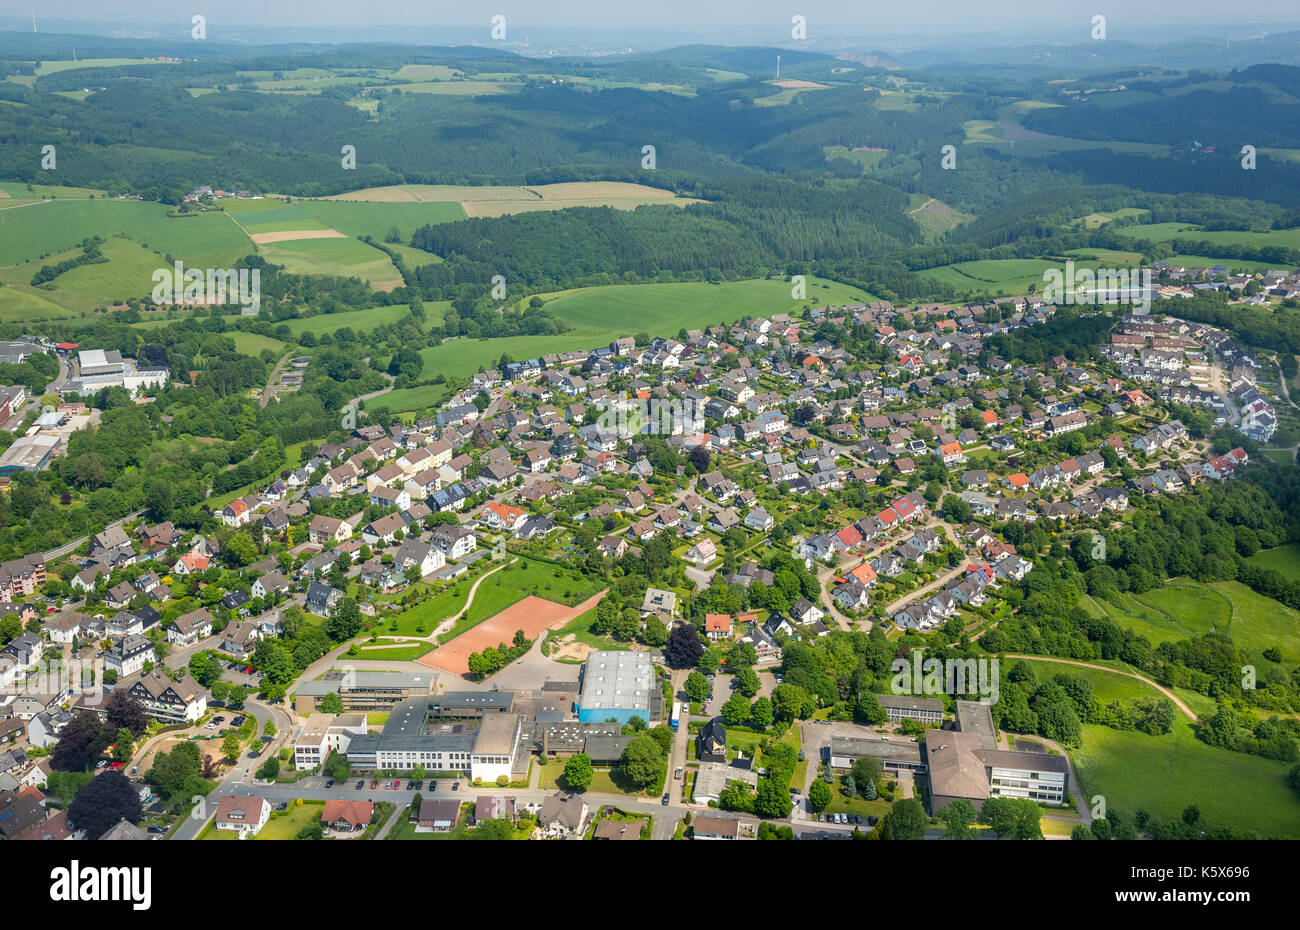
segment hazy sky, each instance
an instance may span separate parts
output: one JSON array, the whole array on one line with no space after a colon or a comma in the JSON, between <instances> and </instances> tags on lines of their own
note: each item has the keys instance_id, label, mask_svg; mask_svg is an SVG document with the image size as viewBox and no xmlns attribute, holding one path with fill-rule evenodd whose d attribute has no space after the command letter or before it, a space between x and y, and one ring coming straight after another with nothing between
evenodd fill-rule
<instances>
[{"instance_id":1,"label":"hazy sky","mask_svg":"<svg viewBox=\"0 0 1300 930\"><path fill-rule=\"evenodd\" d=\"M910 0L886 3L879 0L657 0L456 0L388 0L365 2L358 0L0 0L0 15L25 18L34 11L38 20L119 20L163 26L168 23L187 24L194 13L206 15L212 36L220 25L343 26L483 27L485 34L492 14L505 14L509 27L612 29L642 28L690 34L734 25L772 33L773 42L789 41L791 16L805 15L809 39L845 34L955 32L1051 33L1052 38L1077 32L1083 41L1093 14L1106 15L1111 37L1122 38L1126 28L1158 24L1283 23L1300 21L1300 8L1294 0L1240 0L1228 5L1219 0L978 0Z\"/></svg>"}]
</instances>

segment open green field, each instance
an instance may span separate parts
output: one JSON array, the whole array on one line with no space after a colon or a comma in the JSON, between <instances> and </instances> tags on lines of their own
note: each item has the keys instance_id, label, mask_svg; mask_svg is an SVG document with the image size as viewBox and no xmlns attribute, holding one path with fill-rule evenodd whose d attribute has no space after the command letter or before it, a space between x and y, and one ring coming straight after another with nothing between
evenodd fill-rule
<instances>
[{"instance_id":1,"label":"open green field","mask_svg":"<svg viewBox=\"0 0 1300 930\"><path fill-rule=\"evenodd\" d=\"M372 648L359 647L357 658L368 660L397 661L413 661L430 652L435 647L429 643L419 643L411 645L391 645L384 648Z\"/></svg>"},{"instance_id":2,"label":"open green field","mask_svg":"<svg viewBox=\"0 0 1300 930\"><path fill-rule=\"evenodd\" d=\"M807 299L791 299L791 284L783 279L754 279L714 284L695 282L594 287L540 295L550 313L574 327L573 332L584 331L591 333L593 348L605 341L643 331L655 335L675 336L680 329L701 329L711 325L734 322L742 317L795 312L807 304L862 302L876 299L857 288L813 278L807 282Z\"/></svg>"},{"instance_id":3,"label":"open green field","mask_svg":"<svg viewBox=\"0 0 1300 930\"><path fill-rule=\"evenodd\" d=\"M596 588L590 581L569 571L547 563L521 559L487 577L480 585L469 608L450 631L439 636L439 643L444 644L527 596L534 595L544 599L573 605L579 603L595 592ZM462 598L452 609L441 608L444 618L455 613L465 603Z\"/></svg>"},{"instance_id":4,"label":"open green field","mask_svg":"<svg viewBox=\"0 0 1300 930\"><path fill-rule=\"evenodd\" d=\"M50 300L39 289L11 287L0 287L0 322L17 322L43 320L61 320L72 319L85 315L80 311L70 311Z\"/></svg>"},{"instance_id":5,"label":"open green field","mask_svg":"<svg viewBox=\"0 0 1300 930\"><path fill-rule=\"evenodd\" d=\"M263 350L269 350L277 355L283 352L286 344L273 338L253 333L235 332L230 334L235 344L236 350L241 353L252 356L259 356Z\"/></svg>"},{"instance_id":6,"label":"open green field","mask_svg":"<svg viewBox=\"0 0 1300 930\"><path fill-rule=\"evenodd\" d=\"M1186 716L1178 712L1172 733L1156 736L1084 724L1082 747L1069 753L1087 797L1103 794L1108 805L1131 813L1141 807L1163 819L1177 818L1188 804L1198 804L1205 819L1217 825L1232 825L1270 836L1300 838L1300 807L1283 781L1288 764L1208 746L1196 739ZM1061 673L1089 680L1096 698L1104 704L1116 699L1127 704L1142 697L1157 696L1158 691L1132 678L1099 670L1026 659L1041 681ZM1198 714L1213 713L1214 703L1202 695L1192 695L1191 705Z\"/></svg>"},{"instance_id":7,"label":"open green field","mask_svg":"<svg viewBox=\"0 0 1300 930\"><path fill-rule=\"evenodd\" d=\"M1115 623L1147 637L1154 645L1165 641L1188 638L1212 631L1225 632L1247 655L1256 656L1266 647L1277 645L1289 659L1300 656L1300 613L1235 581L1204 584L1185 578L1173 579L1163 587L1135 595L1123 595L1118 604L1085 596L1080 603L1087 610L1110 617ZM1281 547L1265 557L1295 573L1298 569L1295 560L1297 547Z\"/></svg>"},{"instance_id":8,"label":"open green field","mask_svg":"<svg viewBox=\"0 0 1300 930\"><path fill-rule=\"evenodd\" d=\"M333 229L355 239L367 235L382 241L395 227L404 240L409 240L414 231L422 226L465 219L465 209L457 202L384 202L298 199L291 202L281 198L231 199L222 201L223 208L251 235L296 230L318 230Z\"/></svg>"},{"instance_id":9,"label":"open green field","mask_svg":"<svg viewBox=\"0 0 1300 930\"><path fill-rule=\"evenodd\" d=\"M1044 273L1050 269L1065 270L1061 263L1038 259L993 259L957 263L926 270L918 273L928 278L948 284L962 292L973 295L1024 294L1032 284L1040 290L1044 287ZM1091 261L1077 261L1076 270L1099 268L1099 263Z\"/></svg>"},{"instance_id":10,"label":"open green field","mask_svg":"<svg viewBox=\"0 0 1300 930\"><path fill-rule=\"evenodd\" d=\"M400 81L426 81L447 80L463 73L446 65L414 64L404 64L389 77L393 80Z\"/></svg>"},{"instance_id":11,"label":"open green field","mask_svg":"<svg viewBox=\"0 0 1300 930\"><path fill-rule=\"evenodd\" d=\"M1251 563L1276 570L1290 580L1295 581L1300 580L1300 544L1291 544L1271 549L1259 551L1248 559Z\"/></svg>"},{"instance_id":12,"label":"open green field","mask_svg":"<svg viewBox=\"0 0 1300 930\"><path fill-rule=\"evenodd\" d=\"M436 254L398 243L391 243L385 242L383 247L397 253L406 264L409 270L413 271L425 265L440 263L444 260Z\"/></svg>"},{"instance_id":13,"label":"open green field","mask_svg":"<svg viewBox=\"0 0 1300 930\"><path fill-rule=\"evenodd\" d=\"M169 216L171 207L137 200L92 200L53 200L11 210L0 210L0 267L18 264L75 247L88 236L97 235L107 240L119 231L149 250L173 257L195 267L227 267L237 259L254 251L251 243L230 218L215 212L176 217Z\"/></svg>"},{"instance_id":14,"label":"open green field","mask_svg":"<svg viewBox=\"0 0 1300 930\"><path fill-rule=\"evenodd\" d=\"M1177 715L1172 733L1156 737L1136 731L1120 731L1090 724L1083 725L1083 746L1069 753L1087 798L1103 795L1109 808L1131 812L1142 808L1164 820L1176 819L1188 804L1197 804L1205 820L1216 825L1230 825L1272 837L1300 839L1300 805L1284 780L1289 764L1209 746L1196 739L1184 715Z\"/></svg>"},{"instance_id":15,"label":"open green field","mask_svg":"<svg viewBox=\"0 0 1300 930\"><path fill-rule=\"evenodd\" d=\"M912 197L915 206L907 211L908 216L919 226L927 237L936 237L974 218L972 214L962 212L938 200L917 194Z\"/></svg>"},{"instance_id":16,"label":"open green field","mask_svg":"<svg viewBox=\"0 0 1300 930\"><path fill-rule=\"evenodd\" d=\"M1094 229L1114 220L1120 218L1140 216L1148 214L1149 210L1138 208L1123 208L1115 210L1100 212L1095 212L1073 222L1089 229Z\"/></svg>"},{"instance_id":17,"label":"open green field","mask_svg":"<svg viewBox=\"0 0 1300 930\"><path fill-rule=\"evenodd\" d=\"M1175 621L1155 609L1137 601L1130 595L1121 595L1118 604L1084 595L1080 602L1082 607L1095 615L1107 617L1118 625L1146 637L1154 646L1166 641L1186 639L1210 631L1209 623L1183 623Z\"/></svg>"},{"instance_id":18,"label":"open green field","mask_svg":"<svg viewBox=\"0 0 1300 930\"><path fill-rule=\"evenodd\" d=\"M322 230L330 227L315 218L298 203L290 204L274 199L240 199L233 198L222 201L223 208L251 235L262 233L298 230Z\"/></svg>"},{"instance_id":19,"label":"open green field","mask_svg":"<svg viewBox=\"0 0 1300 930\"><path fill-rule=\"evenodd\" d=\"M154 61L149 59L131 58L89 58L91 59L42 61L35 73L39 76L75 69L117 67L128 65L155 64L160 66L173 63L162 61Z\"/></svg>"},{"instance_id":20,"label":"open green field","mask_svg":"<svg viewBox=\"0 0 1300 930\"><path fill-rule=\"evenodd\" d=\"M59 186L6 181L0 183L0 201L11 198L22 200L37 200L45 198L86 199L92 197L104 197L107 192L97 189ZM7 205L0 202L0 208Z\"/></svg>"},{"instance_id":21,"label":"open green field","mask_svg":"<svg viewBox=\"0 0 1300 930\"><path fill-rule=\"evenodd\" d=\"M50 264L82 254L80 249L69 250L45 260L31 261L4 269L0 274L0 278L13 289L20 289L69 311L78 312L95 307L104 307L149 294L153 287L153 273L160 268L167 268L156 254L127 239L114 237L104 242L100 249L107 262L86 264L66 272L44 285L33 288L29 282L42 265Z\"/></svg>"},{"instance_id":22,"label":"open green field","mask_svg":"<svg viewBox=\"0 0 1300 930\"><path fill-rule=\"evenodd\" d=\"M1228 630L1229 635L1246 653L1254 655L1271 646L1279 647L1289 662L1300 658L1300 613L1272 599L1258 594L1236 581L1213 582L1208 586L1226 596L1232 603L1232 620Z\"/></svg>"},{"instance_id":23,"label":"open green field","mask_svg":"<svg viewBox=\"0 0 1300 930\"><path fill-rule=\"evenodd\" d=\"M254 839L260 840L293 840L304 826L321 818L325 802L306 800L300 806L295 802L291 802L286 810L273 815Z\"/></svg>"},{"instance_id":24,"label":"open green field","mask_svg":"<svg viewBox=\"0 0 1300 930\"><path fill-rule=\"evenodd\" d=\"M335 331L346 326L358 332L371 330L377 326L392 323L408 315L410 311L407 304L371 307L361 310L330 314L323 314L287 321L287 325L295 337L306 331L316 334ZM427 322L431 325L442 318L450 302L430 302L425 304Z\"/></svg>"},{"instance_id":25,"label":"open green field","mask_svg":"<svg viewBox=\"0 0 1300 930\"><path fill-rule=\"evenodd\" d=\"M368 282L377 290L390 290L403 284L402 279L387 254L359 240L347 238L323 238L294 240L261 245L259 249L269 262L282 266L291 273L358 277Z\"/></svg>"},{"instance_id":26,"label":"open green field","mask_svg":"<svg viewBox=\"0 0 1300 930\"><path fill-rule=\"evenodd\" d=\"M1226 245L1248 245L1256 247L1275 246L1300 250L1300 228L1294 228L1261 232L1227 230L1223 231L1208 231L1197 225L1175 222L1160 223L1116 228L1117 233L1126 237L1164 242L1179 238L1188 238Z\"/></svg>"},{"instance_id":27,"label":"open green field","mask_svg":"<svg viewBox=\"0 0 1300 930\"><path fill-rule=\"evenodd\" d=\"M641 792L622 780L616 767L598 766L593 769L592 782L586 790L591 792L607 794L622 794L631 797L645 797L658 791ZM558 756L539 769L538 788L545 791L560 790L561 786L568 790L563 774L567 756Z\"/></svg>"},{"instance_id":28,"label":"open green field","mask_svg":"<svg viewBox=\"0 0 1300 930\"><path fill-rule=\"evenodd\" d=\"M352 237L371 236L381 242L393 227L397 228L404 242L408 242L415 230L423 226L465 219L465 209L457 202L399 203L350 202L331 200L298 201L295 205L326 227L336 229Z\"/></svg>"}]
</instances>

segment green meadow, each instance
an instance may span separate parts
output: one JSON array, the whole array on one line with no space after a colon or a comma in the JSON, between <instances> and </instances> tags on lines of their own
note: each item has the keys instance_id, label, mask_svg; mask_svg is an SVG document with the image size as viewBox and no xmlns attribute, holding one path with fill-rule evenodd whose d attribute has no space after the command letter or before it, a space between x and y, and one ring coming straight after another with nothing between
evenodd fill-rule
<instances>
[{"instance_id":1,"label":"green meadow","mask_svg":"<svg viewBox=\"0 0 1300 930\"><path fill-rule=\"evenodd\" d=\"M723 282L718 284L695 282L594 287L541 295L551 313L579 330L588 331L596 338L593 348L601 339L632 335L641 330L655 335L675 336L680 329L698 329L725 322L733 323L743 316L760 316L778 313L795 313L804 306L869 301L876 299L860 289L811 277L807 283L807 297L799 300L792 299L790 281L783 279L759 279Z\"/></svg>"},{"instance_id":2,"label":"green meadow","mask_svg":"<svg viewBox=\"0 0 1300 930\"><path fill-rule=\"evenodd\" d=\"M1064 270L1062 263L1038 259L993 259L957 263L918 272L929 279L948 284L961 292L972 295L1024 294L1032 284L1040 291L1044 288L1044 273L1050 269ZM1082 260L1075 262L1077 271L1087 268L1094 270L1101 266L1097 261Z\"/></svg>"},{"instance_id":3,"label":"green meadow","mask_svg":"<svg viewBox=\"0 0 1300 930\"><path fill-rule=\"evenodd\" d=\"M1300 580L1300 544L1292 544L1259 551L1247 560L1258 565L1276 570L1292 581Z\"/></svg>"},{"instance_id":4,"label":"green meadow","mask_svg":"<svg viewBox=\"0 0 1300 930\"><path fill-rule=\"evenodd\" d=\"M410 311L406 304L375 307L340 313L319 315L287 321L287 325L295 337L306 331L318 335L325 332L333 332L346 326L357 332L368 331L380 325L392 323L408 315ZM449 302L426 302L426 320L431 326L440 319L450 305Z\"/></svg>"},{"instance_id":5,"label":"green meadow","mask_svg":"<svg viewBox=\"0 0 1300 930\"><path fill-rule=\"evenodd\" d=\"M744 315L754 316L796 311L808 304L866 302L876 298L851 286L809 278L806 300L792 300L788 281L759 279L711 284L695 282L596 287L540 295L552 314L575 328L561 335L474 340L454 339L420 352L424 361L423 378L437 374L465 378L486 367L495 366L504 354L519 359L572 350L593 348L620 337L646 332L652 336L675 336L681 330L734 322ZM441 401L448 393L445 385L427 385L391 392L370 403L397 411L419 410Z\"/></svg>"},{"instance_id":6,"label":"green meadow","mask_svg":"<svg viewBox=\"0 0 1300 930\"><path fill-rule=\"evenodd\" d=\"M1175 222L1162 223L1115 228L1115 232L1128 238L1145 239L1162 242L1180 238L1203 240L1222 245L1248 245L1256 247L1277 246L1293 249L1300 249L1300 228L1294 228L1259 232L1231 230L1217 231L1208 231L1197 225Z\"/></svg>"},{"instance_id":7,"label":"green meadow","mask_svg":"<svg viewBox=\"0 0 1300 930\"><path fill-rule=\"evenodd\" d=\"M1167 641L1189 638L1213 631L1225 633L1253 660L1266 648L1277 645L1290 662L1300 657L1300 613L1235 581L1215 582L1204 584L1185 578L1173 579L1164 586L1138 595L1124 594L1111 601L1084 596L1080 605L1094 614L1107 616L1118 625L1143 635L1154 645ZM1300 547L1288 546L1255 554L1265 556L1261 563L1293 575L1300 571L1295 559Z\"/></svg>"},{"instance_id":8,"label":"green meadow","mask_svg":"<svg viewBox=\"0 0 1300 930\"><path fill-rule=\"evenodd\" d=\"M268 261L284 267L287 272L302 274L355 276L370 283L376 290L389 290L402 284L402 279L387 254L359 240L347 238L324 238L295 240L262 245L258 248Z\"/></svg>"},{"instance_id":9,"label":"green meadow","mask_svg":"<svg viewBox=\"0 0 1300 930\"><path fill-rule=\"evenodd\" d=\"M1171 733L1160 736L1084 724L1083 745L1068 752L1087 798L1103 795L1108 806L1132 813L1141 808L1165 820L1177 818L1188 804L1197 804L1207 822L1252 830L1269 837L1300 838L1300 807L1284 780L1288 764L1208 746L1196 739L1188 718L1179 710ZM1084 678L1091 683L1094 695L1102 704L1115 700L1127 703L1160 694L1153 688L1133 678L1100 670L1026 659L1041 681L1061 674ZM1213 713L1214 703L1200 694L1187 701L1200 714Z\"/></svg>"},{"instance_id":10,"label":"green meadow","mask_svg":"<svg viewBox=\"0 0 1300 930\"><path fill-rule=\"evenodd\" d=\"M141 201L95 199L91 200L54 200L10 210L0 210L0 267L14 265L73 248L89 236L96 235L106 239L120 232L151 251L171 256L195 267L225 267L253 251L252 244L230 218L216 212L170 217L171 208L161 204Z\"/></svg>"},{"instance_id":11,"label":"green meadow","mask_svg":"<svg viewBox=\"0 0 1300 930\"><path fill-rule=\"evenodd\" d=\"M1197 740L1184 714L1177 714L1172 733L1154 737L1137 731L1121 731L1088 724L1083 725L1083 746L1069 753L1086 797L1103 796L1108 807L1131 812L1142 809L1164 820L1177 819L1188 805L1197 804L1206 822L1256 831L1266 837L1300 839L1300 804L1284 781L1289 764L1209 746Z\"/></svg>"}]
</instances>

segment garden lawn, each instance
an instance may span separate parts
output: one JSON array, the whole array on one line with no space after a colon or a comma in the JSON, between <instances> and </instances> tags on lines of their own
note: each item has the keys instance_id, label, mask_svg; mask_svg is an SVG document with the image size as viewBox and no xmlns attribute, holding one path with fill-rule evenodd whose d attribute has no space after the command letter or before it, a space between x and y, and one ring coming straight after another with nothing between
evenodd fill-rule
<instances>
[{"instance_id":1,"label":"garden lawn","mask_svg":"<svg viewBox=\"0 0 1300 930\"><path fill-rule=\"evenodd\" d=\"M324 801L303 800L300 807L296 801L290 802L288 808L282 812L273 812L270 819L256 836L255 840L293 840L303 827L315 820L319 820L323 811Z\"/></svg>"}]
</instances>

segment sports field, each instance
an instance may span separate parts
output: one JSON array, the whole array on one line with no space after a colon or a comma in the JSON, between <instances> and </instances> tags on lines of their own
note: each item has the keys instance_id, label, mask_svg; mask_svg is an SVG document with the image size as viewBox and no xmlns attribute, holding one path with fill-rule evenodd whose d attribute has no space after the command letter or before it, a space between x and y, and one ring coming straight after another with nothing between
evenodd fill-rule
<instances>
[{"instance_id":1,"label":"sports field","mask_svg":"<svg viewBox=\"0 0 1300 930\"><path fill-rule=\"evenodd\" d=\"M571 607L536 596L530 595L417 660L421 663L462 675L469 674L468 659L471 654L503 643L510 643L518 630L523 630L527 638L534 639L544 630L563 624L585 611L586 606Z\"/></svg>"}]
</instances>

